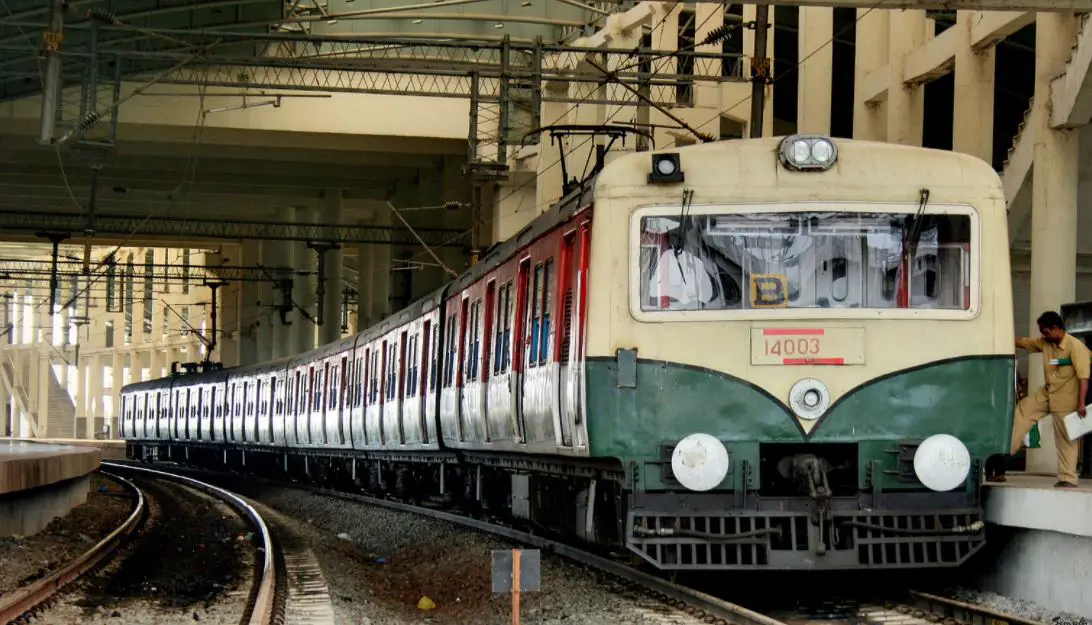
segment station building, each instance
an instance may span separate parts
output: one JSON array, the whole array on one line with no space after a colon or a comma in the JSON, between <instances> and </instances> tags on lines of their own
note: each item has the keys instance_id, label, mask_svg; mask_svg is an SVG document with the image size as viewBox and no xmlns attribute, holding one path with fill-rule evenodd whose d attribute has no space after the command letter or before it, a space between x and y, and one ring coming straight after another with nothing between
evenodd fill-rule
<instances>
[{"instance_id":1,"label":"station building","mask_svg":"<svg viewBox=\"0 0 1092 625\"><path fill-rule=\"evenodd\" d=\"M103 214L172 216L207 224L230 221L222 236L195 235L183 225L128 237L73 234L58 246L58 257L71 263L112 257L110 276L100 267L87 276L67 265L50 315L48 280L23 270L50 266L50 246L22 231L3 248L0 314L9 331L0 343L0 396L7 408L3 435L87 437L116 429L117 395L122 384L167 374L172 362L202 360L213 336L210 280L220 280L214 359L231 366L298 353L375 323L469 266L491 243L511 237L563 195L567 181L585 174L601 148L607 161L626 151L687 145L700 140L670 117L604 77L604 72L645 71L645 94L687 125L718 140L748 136L756 6L739 4L554 0L451 0L392 8L376 0L330 0L313 3L251 0L236 11L175 13L148 22L150 28L232 28L232 19L283 33L302 33L336 43L266 45L270 67L205 68L148 85L150 73L119 74L112 88L104 77L94 94L121 104L109 115L112 135L99 179L98 208ZM1085 85L1092 57L1092 30L1082 14L1013 11L928 11L885 8L882 0L871 7L772 7L767 34L770 80L764 89L763 135L809 132L962 151L992 163L1001 176L1008 205L1017 327L1030 331L1039 312L1091 296L1089 217L1077 211L1088 192L1085 127L1092 116L1092 93ZM15 73L16 59L0 71L0 230L7 210L72 213L81 206L93 173L77 148L39 148L42 102L31 72ZM449 74L361 70L307 70L299 58L364 55L351 41L422 36L453 43ZM341 224L418 233L394 243L360 240L319 252L303 240L262 240L258 227L274 223ZM534 129L565 124L647 128L649 137L553 136ZM11 1L13 19L0 28L9 41L41 33L21 23L45 22L49 11ZM466 66L482 51L498 50L511 75L477 74ZM1029 469L1053 472L1054 451L1044 423L1044 448L1030 454ZM273 275L254 278L256 266L289 271L293 287L287 300ZM1042 382L1038 362L1020 358L1032 386ZM66 105L57 134L82 119ZM417 244L426 229L454 244ZM81 86L65 87L61 103L81 100ZM251 267L248 281L222 267ZM86 36L75 23L68 37Z\"/></svg>"}]
</instances>

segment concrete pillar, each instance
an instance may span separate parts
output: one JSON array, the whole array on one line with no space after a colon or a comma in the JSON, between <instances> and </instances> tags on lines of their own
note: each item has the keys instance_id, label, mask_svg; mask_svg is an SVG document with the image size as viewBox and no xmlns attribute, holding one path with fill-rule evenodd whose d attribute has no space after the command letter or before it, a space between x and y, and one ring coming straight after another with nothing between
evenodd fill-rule
<instances>
[{"instance_id":1,"label":"concrete pillar","mask_svg":"<svg viewBox=\"0 0 1092 625\"><path fill-rule=\"evenodd\" d=\"M300 353L313 349L316 345L316 326L297 311L294 315L293 326L293 333L295 341L294 353ZM297 279L293 292L293 297L298 305L304 309L308 314L314 316L317 311L315 306L316 300L317 277L312 275ZM296 268L300 270L314 272L316 268L316 254L312 249L308 248L305 242L293 242L293 251ZM316 223L316 211L309 207L297 207L295 213L297 223Z\"/></svg>"},{"instance_id":2,"label":"concrete pillar","mask_svg":"<svg viewBox=\"0 0 1092 625\"><path fill-rule=\"evenodd\" d=\"M890 77L886 115L886 141L908 145L921 146L923 138L924 104L924 88L918 84L909 85L904 82L904 67L908 55L925 43L926 15L924 10L905 10L903 11L889 11L889 57Z\"/></svg>"},{"instance_id":3,"label":"concrete pillar","mask_svg":"<svg viewBox=\"0 0 1092 625\"><path fill-rule=\"evenodd\" d=\"M295 325L301 322L298 318L298 313L292 311L286 315L286 320L290 321L293 325L286 325L282 323L280 313L274 309L271 314L272 338L272 358L278 359L292 354L295 346L292 332ZM277 242L277 255L272 262L272 266L278 267L295 268L295 245L291 242ZM277 210L277 220L283 223L290 223L296 220L296 211L294 207L282 207ZM276 304L282 301L283 293L274 291L269 304Z\"/></svg>"},{"instance_id":4,"label":"concrete pillar","mask_svg":"<svg viewBox=\"0 0 1092 625\"><path fill-rule=\"evenodd\" d=\"M37 375L35 381L35 387L37 402L37 425L44 434L47 430L50 418L48 397L50 385L49 378L51 374L49 352L39 352L35 350ZM47 315L40 315L40 318L49 319Z\"/></svg>"},{"instance_id":5,"label":"concrete pillar","mask_svg":"<svg viewBox=\"0 0 1092 625\"><path fill-rule=\"evenodd\" d=\"M258 343L260 322L259 308L256 304L260 301L260 284L252 282L241 283L239 314L239 365L253 364L259 361ZM261 247L258 241L249 240L242 243L242 265L248 266L257 264L261 262Z\"/></svg>"},{"instance_id":6,"label":"concrete pillar","mask_svg":"<svg viewBox=\"0 0 1092 625\"><path fill-rule=\"evenodd\" d=\"M386 245L372 245L369 257L371 264L369 275L372 282L370 309L369 315L373 324L380 322L391 313L390 295L391 297L392 246ZM378 213L377 225L388 226L392 223L392 217L388 211ZM439 252L440 258L445 259L444 252Z\"/></svg>"},{"instance_id":7,"label":"concrete pillar","mask_svg":"<svg viewBox=\"0 0 1092 625\"><path fill-rule=\"evenodd\" d=\"M103 359L99 356L94 356L89 364L88 405L87 420L85 431L88 437L92 437L94 422L94 418L103 416L104 376L104 364Z\"/></svg>"},{"instance_id":8,"label":"concrete pillar","mask_svg":"<svg viewBox=\"0 0 1092 625\"><path fill-rule=\"evenodd\" d=\"M982 17L982 13L971 11L959 11L955 28L959 31L960 42L956 46L954 83L953 136L953 150L975 156L988 163L992 162L992 145L994 121L993 108L996 49L993 45L977 53L971 46L971 33L973 24Z\"/></svg>"},{"instance_id":9,"label":"concrete pillar","mask_svg":"<svg viewBox=\"0 0 1092 625\"><path fill-rule=\"evenodd\" d=\"M343 252L340 247L326 252L324 257L326 277L325 290L323 298L323 316L319 330L319 339L318 344L322 345L337 341L341 335L341 308L343 284ZM344 202L342 190L326 190L322 222L330 224L341 224L344 220Z\"/></svg>"},{"instance_id":10,"label":"concrete pillar","mask_svg":"<svg viewBox=\"0 0 1092 625\"><path fill-rule=\"evenodd\" d=\"M537 170L536 193L514 209L507 223L498 223L498 235L502 236L507 232L517 232L539 214L536 207L548 206L559 199L562 186L562 175L560 162L563 146L557 142L551 143L547 132L545 136L540 138ZM543 125L569 124L572 116L570 103L552 102L543 102L541 117ZM550 81L543 85L544 96L563 96L569 93L569 83ZM566 163L570 162L571 157L567 157Z\"/></svg>"},{"instance_id":11,"label":"concrete pillar","mask_svg":"<svg viewBox=\"0 0 1092 625\"><path fill-rule=\"evenodd\" d=\"M373 298L373 265L371 254L373 246L365 245L357 245L357 302L358 320L357 327L359 331L369 328L375 323L371 316L371 302Z\"/></svg>"},{"instance_id":12,"label":"concrete pillar","mask_svg":"<svg viewBox=\"0 0 1092 625\"><path fill-rule=\"evenodd\" d=\"M829 43L833 36L833 9L828 7L800 7L799 12L799 59L809 59L799 66L797 132L829 134L831 126L831 112L833 48Z\"/></svg>"},{"instance_id":13,"label":"concrete pillar","mask_svg":"<svg viewBox=\"0 0 1092 625\"><path fill-rule=\"evenodd\" d=\"M89 413L90 400L89 359L86 357L81 357L78 367L78 387L76 397L74 404L77 422L75 426L76 434L77 438L83 437L87 437L89 431L87 427L87 420Z\"/></svg>"},{"instance_id":14,"label":"concrete pillar","mask_svg":"<svg viewBox=\"0 0 1092 625\"><path fill-rule=\"evenodd\" d=\"M255 332L257 361L262 363L273 359L273 326L275 314L271 307L273 303L273 285L268 282L253 283L252 290L257 293L256 319L258 324ZM260 264L268 268L278 264L278 241L261 241L259 247Z\"/></svg>"},{"instance_id":15,"label":"concrete pillar","mask_svg":"<svg viewBox=\"0 0 1092 625\"><path fill-rule=\"evenodd\" d=\"M111 391L111 408L109 416L104 421L104 425L110 426L111 437L117 434L117 430L116 422L120 411L120 390L125 383L124 374L124 363L123 354L115 348L111 355L112 359L111 361L113 381ZM102 416L106 417L105 410Z\"/></svg>"},{"instance_id":16,"label":"concrete pillar","mask_svg":"<svg viewBox=\"0 0 1092 625\"><path fill-rule=\"evenodd\" d=\"M862 89L871 73L887 64L889 49L888 41L889 19L889 11L858 8L857 13L855 56L855 83L853 129L853 138L859 139L884 141L886 136L886 102L870 103L865 100Z\"/></svg>"},{"instance_id":17,"label":"concrete pillar","mask_svg":"<svg viewBox=\"0 0 1092 625\"><path fill-rule=\"evenodd\" d=\"M1070 14L1039 13L1036 18L1036 80L1030 124L1035 124L1032 211L1030 303L1030 325L1034 327L1037 316L1047 310L1060 311L1060 305L1075 300L1075 287L1078 219L1077 204L1079 161L1079 136L1077 130L1054 130L1050 128L1051 80L1063 71L1078 29L1078 19ZM1050 419L1040 420L1041 448L1028 452L1028 471L1052 473L1056 471L1057 459ZM1041 355L1035 353L1029 360L1029 388L1033 389L1043 383ZM1031 327L1031 336L1037 336L1037 328Z\"/></svg>"}]
</instances>

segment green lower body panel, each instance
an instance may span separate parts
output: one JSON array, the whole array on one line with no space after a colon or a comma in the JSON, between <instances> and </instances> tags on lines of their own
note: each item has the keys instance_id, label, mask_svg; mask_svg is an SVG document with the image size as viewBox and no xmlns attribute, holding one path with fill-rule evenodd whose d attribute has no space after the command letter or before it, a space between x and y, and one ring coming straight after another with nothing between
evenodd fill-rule
<instances>
[{"instance_id":1,"label":"green lower body panel","mask_svg":"<svg viewBox=\"0 0 1092 625\"><path fill-rule=\"evenodd\" d=\"M1014 401L1014 359L1010 356L969 356L920 366L870 380L835 401L807 434L785 404L747 381L714 371L672 363L641 360L632 353L587 362L587 412L591 455L618 459L625 469L629 496L630 548L664 569L808 568L812 569L960 565L984 544L978 477L985 458L1008 450ZM709 434L722 442L730 457L728 474L718 486L701 494L687 490L671 474L671 452L680 440L693 433ZM931 492L918 480L913 464L918 444L936 433L957 437L971 454L971 471L963 484L948 492Z\"/></svg>"}]
</instances>

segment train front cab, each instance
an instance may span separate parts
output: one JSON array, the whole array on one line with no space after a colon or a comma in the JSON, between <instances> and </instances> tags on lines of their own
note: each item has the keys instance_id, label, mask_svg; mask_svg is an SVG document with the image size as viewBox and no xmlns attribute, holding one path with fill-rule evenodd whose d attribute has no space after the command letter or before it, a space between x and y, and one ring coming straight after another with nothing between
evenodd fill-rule
<instances>
[{"instance_id":1,"label":"train front cab","mask_svg":"<svg viewBox=\"0 0 1092 625\"><path fill-rule=\"evenodd\" d=\"M1013 401L1012 317L1005 206L996 172L966 155L867 142L805 138L803 147L775 139L727 142L682 148L670 157L642 154L624 156L606 168L597 182L595 256L613 261L592 265L590 312L586 389L592 454L621 459L630 491L626 519L628 548L658 568L671 570L949 567L961 565L984 545L979 487L982 460L1006 448ZM818 149L827 166L804 172L785 165L786 157L813 157ZM920 243L908 264L901 254L904 234ZM627 280L610 275L610 267L629 267Z\"/></svg>"}]
</instances>

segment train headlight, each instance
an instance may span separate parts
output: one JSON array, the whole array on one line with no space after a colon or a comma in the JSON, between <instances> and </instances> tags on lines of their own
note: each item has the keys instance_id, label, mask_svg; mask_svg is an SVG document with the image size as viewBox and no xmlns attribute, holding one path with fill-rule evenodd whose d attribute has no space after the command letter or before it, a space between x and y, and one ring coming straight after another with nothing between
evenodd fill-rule
<instances>
[{"instance_id":1,"label":"train headlight","mask_svg":"<svg viewBox=\"0 0 1092 625\"><path fill-rule=\"evenodd\" d=\"M782 142L779 151L780 162L788 168L801 171L814 170L825 170L833 166L837 159L837 149L834 143L828 138L816 135L794 135L786 137Z\"/></svg>"},{"instance_id":2,"label":"train headlight","mask_svg":"<svg viewBox=\"0 0 1092 625\"><path fill-rule=\"evenodd\" d=\"M951 491L965 481L970 471L971 461L969 452L965 445L956 437L946 434L937 434L928 438L919 445L914 456L914 471L921 483L931 490L939 492Z\"/></svg>"},{"instance_id":3,"label":"train headlight","mask_svg":"<svg viewBox=\"0 0 1092 625\"><path fill-rule=\"evenodd\" d=\"M727 474L730 460L728 452L722 443L713 436L702 433L696 433L683 438L675 447L672 454L671 465L675 479L686 488L693 491L707 491L713 489L723 481Z\"/></svg>"},{"instance_id":4,"label":"train headlight","mask_svg":"<svg viewBox=\"0 0 1092 625\"><path fill-rule=\"evenodd\" d=\"M649 184L660 183L676 183L685 181L685 177L681 167L681 160L678 153L660 153L653 154L651 158L652 170L648 177Z\"/></svg>"}]
</instances>

